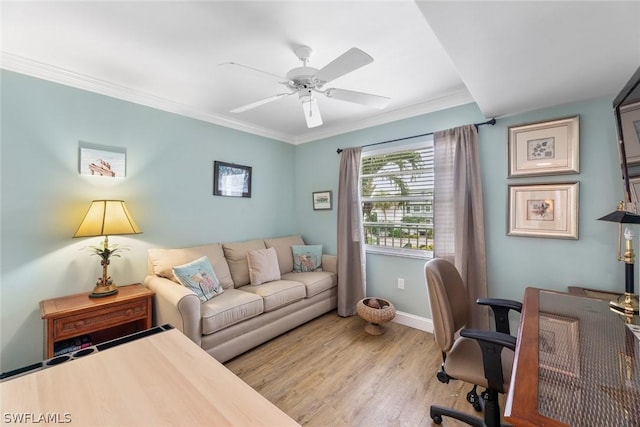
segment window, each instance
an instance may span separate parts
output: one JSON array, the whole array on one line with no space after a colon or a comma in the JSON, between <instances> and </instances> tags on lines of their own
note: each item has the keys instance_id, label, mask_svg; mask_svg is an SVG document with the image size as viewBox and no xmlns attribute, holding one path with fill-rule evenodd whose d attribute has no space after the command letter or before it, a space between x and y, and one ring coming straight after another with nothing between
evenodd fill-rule
<instances>
[{"instance_id":1,"label":"window","mask_svg":"<svg viewBox=\"0 0 640 427\"><path fill-rule=\"evenodd\" d=\"M430 136L411 143L382 150L362 152L360 178L364 232L367 251L406 256L427 257L433 250L433 199L434 177L433 161L434 157L433 140Z\"/></svg>"}]
</instances>

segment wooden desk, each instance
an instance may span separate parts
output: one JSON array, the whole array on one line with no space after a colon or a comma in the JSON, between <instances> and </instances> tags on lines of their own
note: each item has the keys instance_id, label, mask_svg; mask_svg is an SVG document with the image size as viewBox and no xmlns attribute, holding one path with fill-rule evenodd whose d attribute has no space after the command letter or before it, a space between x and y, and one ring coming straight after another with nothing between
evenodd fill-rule
<instances>
[{"instance_id":1,"label":"wooden desk","mask_svg":"<svg viewBox=\"0 0 640 427\"><path fill-rule=\"evenodd\" d=\"M85 426L254 426L298 426L296 422L254 390L176 329L172 329L111 348L46 369L0 383L0 403L3 421L27 413L37 418L41 413L72 425Z\"/></svg>"},{"instance_id":2,"label":"wooden desk","mask_svg":"<svg viewBox=\"0 0 640 427\"><path fill-rule=\"evenodd\" d=\"M84 335L90 335L92 343L96 344L150 328L152 324L152 298L154 293L139 283L131 285L118 287L118 294L99 298L89 298L89 293L82 293L46 300L40 302L41 314L44 321L44 358L48 359L54 356L54 348L56 343Z\"/></svg>"},{"instance_id":3,"label":"wooden desk","mask_svg":"<svg viewBox=\"0 0 640 427\"><path fill-rule=\"evenodd\" d=\"M625 318L611 311L607 301L531 288L526 288L511 383L505 411L505 419L515 426L635 426L640 425L640 342L625 324ZM637 315L632 321L638 325Z\"/></svg>"}]
</instances>

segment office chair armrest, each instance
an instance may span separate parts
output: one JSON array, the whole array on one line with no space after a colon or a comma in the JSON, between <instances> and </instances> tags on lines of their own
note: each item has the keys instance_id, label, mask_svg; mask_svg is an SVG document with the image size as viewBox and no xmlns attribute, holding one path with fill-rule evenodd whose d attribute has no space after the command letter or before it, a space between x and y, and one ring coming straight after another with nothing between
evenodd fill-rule
<instances>
[{"instance_id":1,"label":"office chair armrest","mask_svg":"<svg viewBox=\"0 0 640 427\"><path fill-rule=\"evenodd\" d=\"M516 344L516 338L510 335L499 332L475 329L463 329L459 332L461 336L490 344L496 345L502 348L507 348L515 352Z\"/></svg>"},{"instance_id":2,"label":"office chair armrest","mask_svg":"<svg viewBox=\"0 0 640 427\"><path fill-rule=\"evenodd\" d=\"M497 306L501 306L518 312L522 312L522 303L517 301L508 299L492 298L478 298L476 302L477 304L482 305Z\"/></svg>"},{"instance_id":3,"label":"office chair armrest","mask_svg":"<svg viewBox=\"0 0 640 427\"><path fill-rule=\"evenodd\" d=\"M522 310L522 303L513 300L493 298L480 298L475 301L479 305L486 305L490 306L494 314L496 331L501 333L510 334L510 329L508 317L508 314L511 309L520 313Z\"/></svg>"},{"instance_id":4,"label":"office chair armrest","mask_svg":"<svg viewBox=\"0 0 640 427\"><path fill-rule=\"evenodd\" d=\"M489 388L500 393L505 393L502 357L502 351L505 347L515 352L516 344L516 338L510 335L498 332L474 329L462 329L459 334L463 337L476 340L480 348L482 353L484 372Z\"/></svg>"}]
</instances>

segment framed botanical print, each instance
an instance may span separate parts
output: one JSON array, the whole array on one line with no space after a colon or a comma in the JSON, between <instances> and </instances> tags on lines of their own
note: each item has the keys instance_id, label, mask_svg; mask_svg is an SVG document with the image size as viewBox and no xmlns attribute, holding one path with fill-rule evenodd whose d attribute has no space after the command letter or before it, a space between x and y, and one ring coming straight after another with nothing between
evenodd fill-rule
<instances>
[{"instance_id":1,"label":"framed botanical print","mask_svg":"<svg viewBox=\"0 0 640 427\"><path fill-rule=\"evenodd\" d=\"M509 166L508 177L533 176L579 173L579 116L530 124L508 127L508 152Z\"/></svg>"},{"instance_id":2,"label":"framed botanical print","mask_svg":"<svg viewBox=\"0 0 640 427\"><path fill-rule=\"evenodd\" d=\"M579 182L570 183L527 185L509 185L508 218L508 229L507 234L511 236L539 237L569 239L578 239Z\"/></svg>"}]
</instances>

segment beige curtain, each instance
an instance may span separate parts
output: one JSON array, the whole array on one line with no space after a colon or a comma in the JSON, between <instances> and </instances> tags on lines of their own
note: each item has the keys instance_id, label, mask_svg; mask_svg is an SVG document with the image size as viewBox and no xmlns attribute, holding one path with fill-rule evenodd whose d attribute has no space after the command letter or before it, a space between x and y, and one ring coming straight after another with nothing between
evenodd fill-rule
<instances>
[{"instance_id":1,"label":"beige curtain","mask_svg":"<svg viewBox=\"0 0 640 427\"><path fill-rule=\"evenodd\" d=\"M444 258L454 263L466 285L468 297L472 311L467 327L487 329L489 325L487 308L479 306L475 303L476 299L487 296L486 260L482 187L479 163L477 127L470 125L434 133L435 164L434 203L434 257Z\"/></svg>"},{"instance_id":2,"label":"beige curtain","mask_svg":"<svg viewBox=\"0 0 640 427\"><path fill-rule=\"evenodd\" d=\"M337 252L338 288L338 315L345 317L355 315L357 302L364 297L365 275L364 237L363 233L359 181L359 172L362 147L346 148L341 153L337 209L338 219Z\"/></svg>"}]
</instances>

